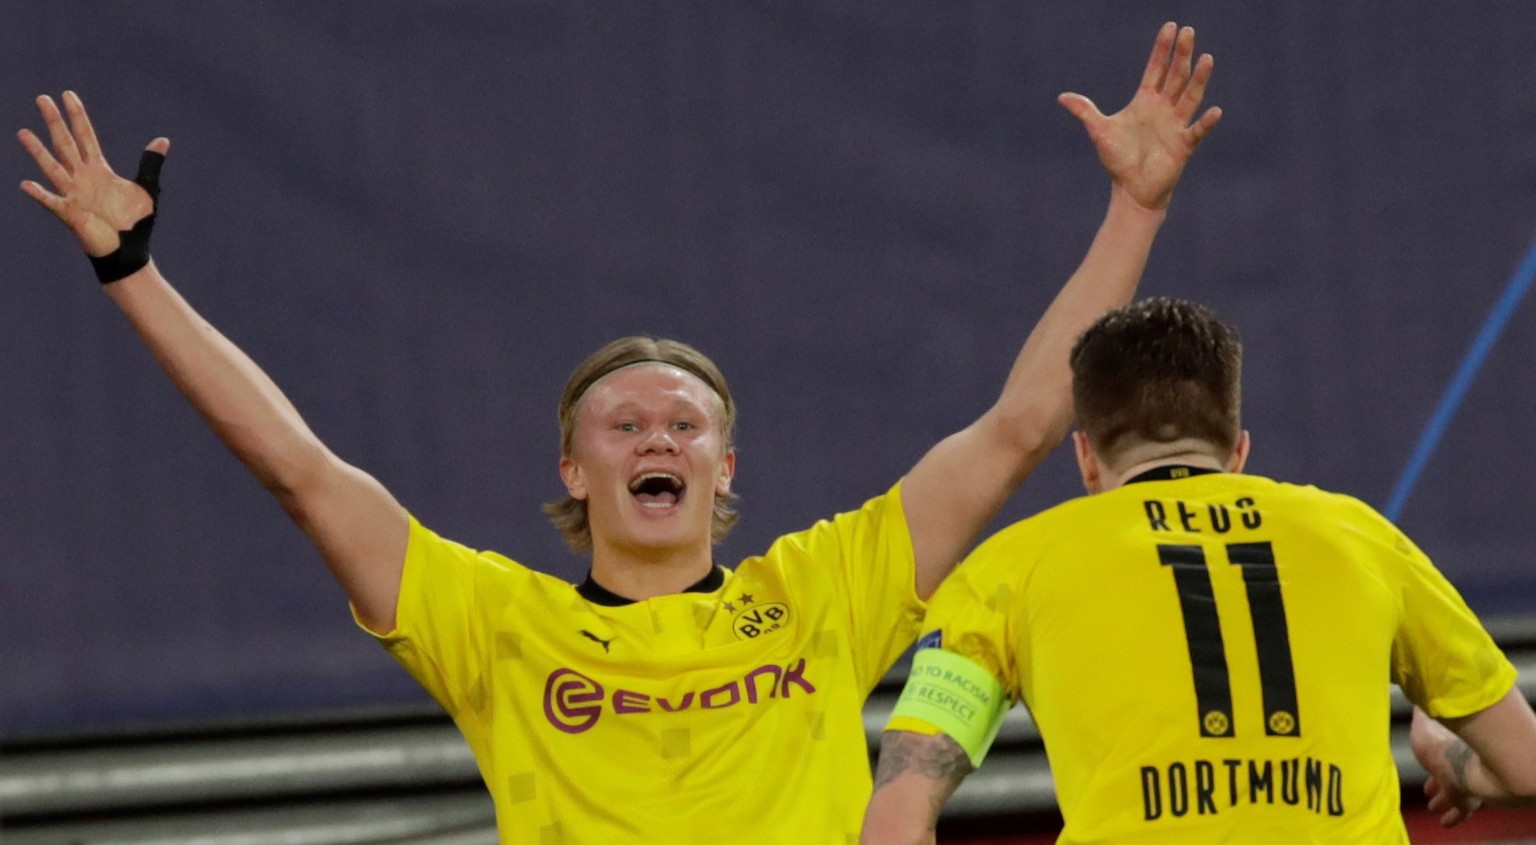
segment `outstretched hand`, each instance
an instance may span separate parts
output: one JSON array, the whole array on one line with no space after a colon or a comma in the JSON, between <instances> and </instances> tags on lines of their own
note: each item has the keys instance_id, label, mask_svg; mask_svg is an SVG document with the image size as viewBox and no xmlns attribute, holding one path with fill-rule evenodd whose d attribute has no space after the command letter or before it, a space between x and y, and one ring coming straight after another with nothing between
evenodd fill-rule
<instances>
[{"instance_id":1,"label":"outstretched hand","mask_svg":"<svg viewBox=\"0 0 1536 845\"><path fill-rule=\"evenodd\" d=\"M1465 786L1465 770L1473 751L1451 731L1418 708L1414 708L1410 733L1410 744L1414 755L1430 776L1424 786L1430 812L1440 817L1440 824L1447 828L1460 824L1481 806L1481 800L1468 792Z\"/></svg>"},{"instance_id":2,"label":"outstretched hand","mask_svg":"<svg viewBox=\"0 0 1536 845\"><path fill-rule=\"evenodd\" d=\"M116 174L103 157L99 143L80 98L72 92L65 92L62 99L69 118L68 124L50 96L41 96L36 100L53 145L52 153L30 129L20 129L17 137L55 190L51 191L32 180L21 182L21 190L47 209L69 228L89 256L98 257L113 253L120 245L120 232L131 230L136 223L154 212L154 199L142 185ZM162 136L153 140L145 149L163 155L169 150L170 141Z\"/></svg>"},{"instance_id":3,"label":"outstretched hand","mask_svg":"<svg viewBox=\"0 0 1536 845\"><path fill-rule=\"evenodd\" d=\"M1131 102L1116 114L1104 116L1090 99L1078 93L1062 93L1057 100L1083 123L1114 183L1138 203L1150 209L1165 209L1183 170L1194 150L1219 121L1223 112L1214 106L1195 119L1215 62L1209 53L1192 62L1195 30L1169 22L1161 28L1140 84Z\"/></svg>"}]
</instances>

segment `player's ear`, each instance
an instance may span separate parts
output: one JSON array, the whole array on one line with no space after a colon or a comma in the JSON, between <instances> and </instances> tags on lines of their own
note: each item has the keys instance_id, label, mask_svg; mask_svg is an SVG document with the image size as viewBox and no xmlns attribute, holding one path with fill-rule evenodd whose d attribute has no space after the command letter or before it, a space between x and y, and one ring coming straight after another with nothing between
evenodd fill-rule
<instances>
[{"instance_id":1,"label":"player's ear","mask_svg":"<svg viewBox=\"0 0 1536 845\"><path fill-rule=\"evenodd\" d=\"M1087 436L1082 431L1073 431L1073 438L1075 453L1085 489L1090 495L1101 492L1102 476L1102 467L1093 451Z\"/></svg>"},{"instance_id":2,"label":"player's ear","mask_svg":"<svg viewBox=\"0 0 1536 845\"><path fill-rule=\"evenodd\" d=\"M581 467L574 459L567 455L560 458L559 465L560 475L570 497L577 500L586 500L588 493L583 472Z\"/></svg>"},{"instance_id":3,"label":"player's ear","mask_svg":"<svg viewBox=\"0 0 1536 845\"><path fill-rule=\"evenodd\" d=\"M1242 430L1228 460L1226 468L1228 472L1241 473L1246 465L1251 449L1251 439L1248 430Z\"/></svg>"},{"instance_id":4,"label":"player's ear","mask_svg":"<svg viewBox=\"0 0 1536 845\"><path fill-rule=\"evenodd\" d=\"M734 449L727 449L722 457L715 485L715 495L729 495L734 474L736 462L736 454Z\"/></svg>"}]
</instances>

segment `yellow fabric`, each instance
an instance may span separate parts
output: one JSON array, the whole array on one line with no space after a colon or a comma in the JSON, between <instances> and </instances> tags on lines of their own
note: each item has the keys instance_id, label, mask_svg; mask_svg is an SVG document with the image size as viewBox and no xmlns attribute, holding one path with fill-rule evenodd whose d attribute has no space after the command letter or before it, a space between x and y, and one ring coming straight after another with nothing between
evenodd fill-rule
<instances>
[{"instance_id":1,"label":"yellow fabric","mask_svg":"<svg viewBox=\"0 0 1536 845\"><path fill-rule=\"evenodd\" d=\"M1026 702L1043 735L1066 825L1060 843L1204 843L1408 842L1399 813L1399 786L1389 748L1389 682L1399 682L1411 698L1437 716L1467 715L1494 704L1513 686L1516 672L1448 582L1400 531L1354 498L1244 475L1211 474L1164 481L1145 481L1067 503L999 532L977 549L932 598L926 629L941 631L942 645L988 668L1014 698ZM1196 677L1206 679L1206 707L1197 698ZM1266 605L1277 610L1283 625L1264 615ZM1276 642L1289 646L1289 661L1276 653Z\"/></svg>"},{"instance_id":2,"label":"yellow fabric","mask_svg":"<svg viewBox=\"0 0 1536 845\"><path fill-rule=\"evenodd\" d=\"M860 710L868 692L916 636L924 608L915 595L913 553L897 487L854 511L777 540L765 555L743 561L716 592L670 595L615 608L589 603L569 584L490 552L477 552L438 537L413 519L395 630L379 637L393 655L448 710L470 744L496 806L500 839L508 843L844 843L855 842L872 783Z\"/></svg>"}]
</instances>

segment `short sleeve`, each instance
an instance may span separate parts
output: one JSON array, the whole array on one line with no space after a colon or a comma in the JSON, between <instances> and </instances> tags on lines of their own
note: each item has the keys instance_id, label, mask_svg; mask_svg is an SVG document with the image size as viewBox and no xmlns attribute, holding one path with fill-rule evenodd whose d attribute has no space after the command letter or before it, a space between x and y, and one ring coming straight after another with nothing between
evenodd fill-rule
<instances>
[{"instance_id":1,"label":"short sleeve","mask_svg":"<svg viewBox=\"0 0 1536 845\"><path fill-rule=\"evenodd\" d=\"M1013 642L1011 616L1022 564L1008 551L1016 545L1011 536L1006 533L994 537L975 550L940 587L930 602L924 637L936 634L941 648L960 654L983 667L998 680L1013 699L1019 699L1018 671L1019 661L1028 657L1017 653L1019 646Z\"/></svg>"},{"instance_id":2,"label":"short sleeve","mask_svg":"<svg viewBox=\"0 0 1536 845\"><path fill-rule=\"evenodd\" d=\"M823 579L845 605L849 640L861 689L870 690L917 636L925 608L916 594L914 553L897 485L885 494L869 500L860 508L820 522L808 530L780 538L767 557L778 557L787 571L808 566L827 577Z\"/></svg>"},{"instance_id":3,"label":"short sleeve","mask_svg":"<svg viewBox=\"0 0 1536 845\"><path fill-rule=\"evenodd\" d=\"M395 629L385 633L374 632L357 620L450 714L457 715L465 706L466 698L479 682L482 669L486 664L487 638L485 614L477 611L480 599L478 586L488 568L499 568L498 564L473 550L438 536L411 517L408 543L396 613Z\"/></svg>"},{"instance_id":4,"label":"short sleeve","mask_svg":"<svg viewBox=\"0 0 1536 845\"><path fill-rule=\"evenodd\" d=\"M1513 687L1518 673L1452 585L1407 537L1395 530L1402 612L1392 651L1392 680L1401 686L1408 698L1436 718L1456 718L1473 714L1494 704Z\"/></svg>"},{"instance_id":5,"label":"short sleeve","mask_svg":"<svg viewBox=\"0 0 1536 845\"><path fill-rule=\"evenodd\" d=\"M983 543L942 583L930 601L918 648L939 648L962 656L981 667L998 682L1009 699L1019 701L1018 667L1020 659L1028 659L1013 641L1011 617L1022 570L1008 550L1014 545L1004 532ZM896 716L886 729L928 734L937 732L933 726L908 717Z\"/></svg>"}]
</instances>

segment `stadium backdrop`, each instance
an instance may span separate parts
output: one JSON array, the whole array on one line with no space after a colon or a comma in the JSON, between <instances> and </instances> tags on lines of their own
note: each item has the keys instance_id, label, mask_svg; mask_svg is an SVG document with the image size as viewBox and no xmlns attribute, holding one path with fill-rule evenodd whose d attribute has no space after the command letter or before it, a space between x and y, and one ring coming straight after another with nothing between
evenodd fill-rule
<instances>
[{"instance_id":1,"label":"stadium backdrop","mask_svg":"<svg viewBox=\"0 0 1536 845\"><path fill-rule=\"evenodd\" d=\"M156 133L173 138L155 250L166 273L206 315L266 367L335 451L374 473L437 531L571 578L583 572L536 509L558 493L554 408L565 374L597 344L631 331L680 336L718 358L741 402L739 483L746 518L720 551L724 562L883 490L929 446L989 403L1021 339L1084 250L1103 209L1107 186L1081 129L1053 103L1059 90L1080 90L1111 110L1128 98L1162 19L1193 23L1218 65L1209 99L1228 115L1187 175L1147 274L1145 293L1199 297L1239 324L1248 344L1246 408L1257 472L1343 491L1384 507L1397 491L1401 521L1488 616L1536 610L1533 544L1536 318L1518 282L1536 233L1536 6L1517 0L1455 5L1426 0L1381 4L959 0L599 3L564 0L206 4L188 1L13 3L0 30L0 119L35 127L35 93L80 90L120 171ZM0 737L422 700L421 692L352 623L318 556L180 400L99 291L65 233L18 192L0 204L5 241L0 380ZM1006 511L1014 519L1078 493L1071 460L1059 450ZM33 171L18 147L7 158L13 183Z\"/></svg>"}]
</instances>

